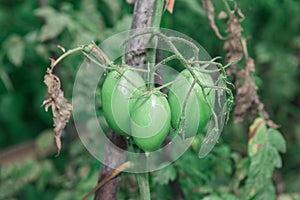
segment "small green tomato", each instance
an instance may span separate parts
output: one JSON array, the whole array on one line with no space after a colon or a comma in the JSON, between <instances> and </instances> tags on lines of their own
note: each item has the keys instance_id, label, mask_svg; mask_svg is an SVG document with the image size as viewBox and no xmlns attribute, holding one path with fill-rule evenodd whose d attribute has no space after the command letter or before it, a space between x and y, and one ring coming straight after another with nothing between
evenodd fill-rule
<instances>
[{"instance_id":1,"label":"small green tomato","mask_svg":"<svg viewBox=\"0 0 300 200\"><path fill-rule=\"evenodd\" d=\"M168 134L170 128L171 114L169 105L167 100L165 96L159 92L160 93L154 93L138 98L136 102L132 102L134 105L131 114L131 132L134 141L140 148L146 152L154 151L160 148L164 140Z\"/></svg>"},{"instance_id":2,"label":"small green tomato","mask_svg":"<svg viewBox=\"0 0 300 200\"><path fill-rule=\"evenodd\" d=\"M174 129L179 129L181 120L183 120L183 132L186 137L191 137L195 135L203 130L207 124L212 114L208 104L205 100L201 87L196 83L193 88L188 99L186 104L185 113L182 113L185 100L187 98L189 89L190 89L194 79L191 73L186 69L179 74L174 83L170 88L168 101L171 109L171 124ZM213 81L210 75L198 71L194 68L194 72L202 84L204 85L213 86ZM205 91L208 102L213 106L214 98L214 92L210 91L208 94L209 88L207 88L203 91Z\"/></svg>"},{"instance_id":3,"label":"small green tomato","mask_svg":"<svg viewBox=\"0 0 300 200\"><path fill-rule=\"evenodd\" d=\"M102 103L104 116L107 122L113 131L120 134L125 136L130 134L130 107L129 103L133 94L141 87L142 87L146 84L140 75L134 71L128 69L124 69L120 71L122 72L113 71L108 74L103 84L102 89ZM136 102L136 99L131 100Z\"/></svg>"}]
</instances>

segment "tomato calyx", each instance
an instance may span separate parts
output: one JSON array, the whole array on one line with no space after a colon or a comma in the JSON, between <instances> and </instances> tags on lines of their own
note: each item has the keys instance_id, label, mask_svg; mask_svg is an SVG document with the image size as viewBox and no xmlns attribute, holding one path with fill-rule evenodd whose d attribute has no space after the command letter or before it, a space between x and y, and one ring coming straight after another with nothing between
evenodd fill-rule
<instances>
[{"instance_id":1,"label":"tomato calyx","mask_svg":"<svg viewBox=\"0 0 300 200\"><path fill-rule=\"evenodd\" d=\"M133 99L148 98L152 95L162 96L167 98L167 95L163 93L158 89L157 88L153 88L150 90L146 87L140 87L139 89L138 87L139 93L137 94L132 94L134 95L130 98Z\"/></svg>"}]
</instances>

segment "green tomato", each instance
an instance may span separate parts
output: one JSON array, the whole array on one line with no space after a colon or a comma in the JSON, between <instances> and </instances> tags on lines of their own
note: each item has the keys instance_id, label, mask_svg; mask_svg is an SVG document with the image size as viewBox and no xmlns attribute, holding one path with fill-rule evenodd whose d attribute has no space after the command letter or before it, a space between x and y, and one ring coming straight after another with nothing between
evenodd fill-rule
<instances>
[{"instance_id":1,"label":"green tomato","mask_svg":"<svg viewBox=\"0 0 300 200\"><path fill-rule=\"evenodd\" d=\"M104 116L108 124L111 128L115 132L125 136L130 133L130 104L131 98L134 92L138 90L138 88L143 87L145 83L141 76L137 73L131 70L125 69L121 72L113 71L108 74L103 84L102 89L102 104ZM132 101L136 101L135 97Z\"/></svg>"},{"instance_id":2,"label":"green tomato","mask_svg":"<svg viewBox=\"0 0 300 200\"><path fill-rule=\"evenodd\" d=\"M183 130L182 130L186 137L191 137L202 131L206 126L212 114L208 104L205 100L201 87L196 83L194 86L186 104L185 113L183 113L183 106L189 90L194 80L190 72L186 69L179 74L174 83L171 87L168 95L168 99L171 110L171 124L174 129L179 129L180 124L180 120L184 120L183 126ZM203 85L213 86L213 81L210 75L193 70L196 75ZM211 92L207 95L207 99L213 106L214 98L214 91L209 91ZM207 87L204 91L207 94L209 90Z\"/></svg>"},{"instance_id":3,"label":"green tomato","mask_svg":"<svg viewBox=\"0 0 300 200\"><path fill-rule=\"evenodd\" d=\"M164 140L168 134L171 124L171 114L169 105L167 99L161 93L155 94L157 93L153 93L149 96L143 97L138 98L138 99L134 104L131 114L131 132L133 139L137 146L146 152L154 151L160 148Z\"/></svg>"}]
</instances>

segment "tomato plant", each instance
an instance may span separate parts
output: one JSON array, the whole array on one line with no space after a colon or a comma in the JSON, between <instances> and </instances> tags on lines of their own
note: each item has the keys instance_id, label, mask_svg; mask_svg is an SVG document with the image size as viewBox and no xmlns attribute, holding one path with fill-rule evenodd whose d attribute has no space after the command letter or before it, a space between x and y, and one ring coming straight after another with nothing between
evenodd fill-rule
<instances>
[{"instance_id":1,"label":"tomato plant","mask_svg":"<svg viewBox=\"0 0 300 200\"><path fill-rule=\"evenodd\" d=\"M134 104L132 108L131 117L131 133L133 137L134 142L143 150L147 152L153 151L159 149L162 143L166 137L168 133L170 128L171 114L170 108L168 102L166 98L162 93L158 92L154 92L150 91L146 97L141 97L130 103Z\"/></svg>"},{"instance_id":2,"label":"tomato plant","mask_svg":"<svg viewBox=\"0 0 300 200\"><path fill-rule=\"evenodd\" d=\"M181 128L181 122L183 122L183 133L188 137L193 136L200 132L204 129L210 118L212 113L208 104L213 105L214 99L214 92L208 88L205 88L204 91L207 101L206 100L201 88L196 82L193 86L194 79L191 73L186 69L179 74L174 83L171 87L169 92L169 96L168 100L170 105L171 111L171 121L173 128L177 129ZM193 69L193 71L204 87L205 86L213 86L213 81L210 75ZM193 87L191 90L189 93L190 87Z\"/></svg>"},{"instance_id":3,"label":"tomato plant","mask_svg":"<svg viewBox=\"0 0 300 200\"><path fill-rule=\"evenodd\" d=\"M114 132L125 135L130 133L130 107L129 102L132 94L145 84L144 81L140 75L134 71L125 68L118 71L115 70L110 72L105 79L102 88L102 103L104 115L107 122ZM134 101L137 99L133 99L130 101Z\"/></svg>"}]
</instances>

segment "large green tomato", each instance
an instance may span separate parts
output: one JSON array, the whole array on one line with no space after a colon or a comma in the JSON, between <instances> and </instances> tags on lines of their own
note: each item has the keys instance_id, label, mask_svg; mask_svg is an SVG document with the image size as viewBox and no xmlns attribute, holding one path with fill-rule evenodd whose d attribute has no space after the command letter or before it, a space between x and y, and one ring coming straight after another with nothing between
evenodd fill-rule
<instances>
[{"instance_id":1,"label":"large green tomato","mask_svg":"<svg viewBox=\"0 0 300 200\"><path fill-rule=\"evenodd\" d=\"M111 128L115 132L123 135L130 134L130 107L129 103L133 94L140 88L144 86L145 82L139 74L131 70L125 69L121 72L113 71L108 74L103 84L102 89L102 105L105 119ZM133 98L132 101L136 101L136 98Z\"/></svg>"},{"instance_id":2,"label":"large green tomato","mask_svg":"<svg viewBox=\"0 0 300 200\"><path fill-rule=\"evenodd\" d=\"M166 98L161 93L155 94L148 94L151 96L142 97L138 98L138 99L134 104L131 114L131 132L134 141L140 148L146 152L154 151L160 148L164 140L168 134L171 124L171 114L168 102Z\"/></svg>"},{"instance_id":3,"label":"large green tomato","mask_svg":"<svg viewBox=\"0 0 300 200\"><path fill-rule=\"evenodd\" d=\"M186 137L191 137L195 135L203 130L207 124L212 114L208 104L205 100L201 87L196 83L193 88L188 99L185 110L185 113L183 113L183 106L189 90L194 80L190 72L186 69L179 74L174 83L171 87L168 95L168 99L171 110L171 124L174 129L178 129L180 125L180 120L184 120L183 131ZM205 73L200 72L196 70L193 70L200 81L204 85L213 86L213 81L210 75ZM211 92L207 95L207 99L213 106L214 98L214 91L209 91ZM204 91L207 94L209 90L207 87Z\"/></svg>"}]
</instances>

